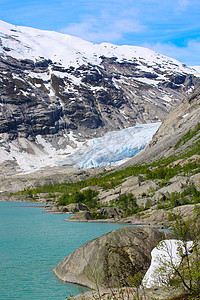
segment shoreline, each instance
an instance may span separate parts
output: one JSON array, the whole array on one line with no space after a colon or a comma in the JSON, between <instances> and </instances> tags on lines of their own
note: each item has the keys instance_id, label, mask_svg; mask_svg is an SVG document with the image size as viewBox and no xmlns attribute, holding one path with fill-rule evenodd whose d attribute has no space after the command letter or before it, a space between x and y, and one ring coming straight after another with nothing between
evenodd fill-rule
<instances>
[{"instance_id":1,"label":"shoreline","mask_svg":"<svg viewBox=\"0 0 200 300\"><path fill-rule=\"evenodd\" d=\"M77 219L75 218L70 220L69 221L67 217L64 221L67 222L77 222L82 223L80 222L89 223L110 223L123 224L129 226L144 226L151 227L162 230L169 230L170 232L170 226L165 226L162 224L159 225L159 222L156 224L149 222L140 222L140 223L129 220L127 221L123 221L124 218L121 220L105 219L88 220L84 219ZM55 204L45 204L47 203L43 201L39 201L35 200L36 201L30 200L32 199L26 201L20 200L8 200L0 199L0 202L8 202L19 203L36 204L36 206L34 207L47 208L52 206ZM43 213L46 213L54 215L54 214L71 215L76 216L76 213L71 212L47 211L46 212L45 209L40 211Z\"/></svg>"}]
</instances>

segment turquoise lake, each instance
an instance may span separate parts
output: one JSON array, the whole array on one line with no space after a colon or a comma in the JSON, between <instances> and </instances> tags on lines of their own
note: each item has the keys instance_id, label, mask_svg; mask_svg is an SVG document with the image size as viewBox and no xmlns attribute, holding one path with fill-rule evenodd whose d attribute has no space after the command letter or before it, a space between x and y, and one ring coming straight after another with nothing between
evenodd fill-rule
<instances>
[{"instance_id":1,"label":"turquoise lake","mask_svg":"<svg viewBox=\"0 0 200 300\"><path fill-rule=\"evenodd\" d=\"M25 299L29 300L36 299L64 299L67 297L76 295L87 290L86 288L71 284L61 282L56 277L52 271L57 264L74 250L86 242L103 234L125 225L120 224L92 223L76 222L66 222L64 221L69 215L50 214L41 212L42 208L36 205L38 204L26 203L0 202L0 300L21 299Z\"/></svg>"}]
</instances>

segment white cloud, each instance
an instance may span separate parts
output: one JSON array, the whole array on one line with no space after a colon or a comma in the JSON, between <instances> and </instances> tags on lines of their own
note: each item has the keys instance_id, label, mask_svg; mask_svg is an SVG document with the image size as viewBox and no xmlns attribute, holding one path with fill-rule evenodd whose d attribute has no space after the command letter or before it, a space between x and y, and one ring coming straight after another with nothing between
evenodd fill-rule
<instances>
[{"instance_id":1,"label":"white cloud","mask_svg":"<svg viewBox=\"0 0 200 300\"><path fill-rule=\"evenodd\" d=\"M200 49L200 39L191 39L193 40L188 40L187 46L183 47L179 47L171 43L165 44L160 43L152 44L146 44L142 46L144 46L153 49L153 50L165 55L176 59L183 62L188 65L200 65L200 55L199 57Z\"/></svg>"},{"instance_id":2,"label":"white cloud","mask_svg":"<svg viewBox=\"0 0 200 300\"><path fill-rule=\"evenodd\" d=\"M61 30L62 32L79 37L92 42L99 42L116 40L121 38L121 36L118 32L114 31L102 31L98 28L95 28L95 22L92 22L92 20L89 20L78 23L73 23L71 24L67 27Z\"/></svg>"},{"instance_id":3,"label":"white cloud","mask_svg":"<svg viewBox=\"0 0 200 300\"><path fill-rule=\"evenodd\" d=\"M128 16L126 19L124 16L118 17L120 16L112 16L103 12L99 18L91 16L85 16L83 21L75 23L71 23L70 25L60 31L76 36L77 36L89 41L98 43L101 42L113 42L119 40L123 38L124 34L129 33L137 33L143 31L145 28L145 26L140 24L137 20Z\"/></svg>"},{"instance_id":4,"label":"white cloud","mask_svg":"<svg viewBox=\"0 0 200 300\"><path fill-rule=\"evenodd\" d=\"M143 31L146 27L143 25L139 24L139 22L133 20L127 19L120 19L122 20L117 20L113 25L117 31L118 30L121 34L126 33L135 33Z\"/></svg>"},{"instance_id":5,"label":"white cloud","mask_svg":"<svg viewBox=\"0 0 200 300\"><path fill-rule=\"evenodd\" d=\"M190 4L190 0L179 0L176 7L176 10L181 11L183 11L187 9Z\"/></svg>"}]
</instances>

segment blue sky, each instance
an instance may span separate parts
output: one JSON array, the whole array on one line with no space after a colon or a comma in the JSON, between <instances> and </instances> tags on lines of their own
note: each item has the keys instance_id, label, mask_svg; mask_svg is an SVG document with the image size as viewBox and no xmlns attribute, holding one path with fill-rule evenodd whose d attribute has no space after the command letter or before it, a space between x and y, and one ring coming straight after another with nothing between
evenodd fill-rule
<instances>
[{"instance_id":1,"label":"blue sky","mask_svg":"<svg viewBox=\"0 0 200 300\"><path fill-rule=\"evenodd\" d=\"M74 35L95 43L108 42L120 45L124 44L148 47L161 53L177 59L189 65L200 65L200 0L112 0L48 0L0 0L0 19L9 23L33 27L41 29L53 30Z\"/></svg>"}]
</instances>

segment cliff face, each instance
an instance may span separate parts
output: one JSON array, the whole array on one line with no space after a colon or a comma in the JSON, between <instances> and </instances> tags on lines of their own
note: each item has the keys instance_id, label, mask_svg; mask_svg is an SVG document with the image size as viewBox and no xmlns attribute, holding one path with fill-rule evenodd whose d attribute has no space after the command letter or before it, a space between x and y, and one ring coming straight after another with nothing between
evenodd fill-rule
<instances>
[{"instance_id":1,"label":"cliff face","mask_svg":"<svg viewBox=\"0 0 200 300\"><path fill-rule=\"evenodd\" d=\"M154 135L151 142L148 147L135 157L128 162L122 167L144 161L154 161L160 158L169 156L172 154L176 155L182 153L192 150L193 146L199 143L200 135L199 129L200 117L200 85L195 90L182 101L179 106L172 111L170 113ZM191 131L195 130L194 136L187 138L182 142L180 142L178 146L177 143L183 136L187 134L189 130Z\"/></svg>"},{"instance_id":2,"label":"cliff face","mask_svg":"<svg viewBox=\"0 0 200 300\"><path fill-rule=\"evenodd\" d=\"M199 82L200 74L193 69L186 66L177 61L145 48L129 46L119 46L108 44L95 45L77 38L54 32L43 31L30 28L16 26L0 21L0 136L3 149L10 151L12 140L19 152L32 153L39 151L46 151L43 143L47 143L56 150L62 149L68 153L67 146L77 147L77 143L73 140L84 142L90 138L102 136L109 131L118 130L140 124L163 121L171 109L177 106L183 99L185 94L190 92ZM46 142L37 141L40 134Z\"/></svg>"},{"instance_id":3,"label":"cliff face","mask_svg":"<svg viewBox=\"0 0 200 300\"><path fill-rule=\"evenodd\" d=\"M7 57L0 55L0 88L1 106L0 123L1 121L0 133L8 133L10 139L14 139L18 137L22 137L34 139L36 135L52 135L57 134L61 136L66 132L73 131L77 134L79 133L84 138L100 136L109 131L133 126L137 123L148 123L160 120L164 120L169 111L179 103L183 98L186 91L199 80L193 76L173 74L164 80L154 85L159 73L159 68L152 73L148 73L140 70L139 64L117 62L116 60L111 58L103 59L100 66L81 66L77 68L61 69L57 69L51 61L44 60L39 63L27 60L17 60L7 55Z\"/></svg>"}]
</instances>

